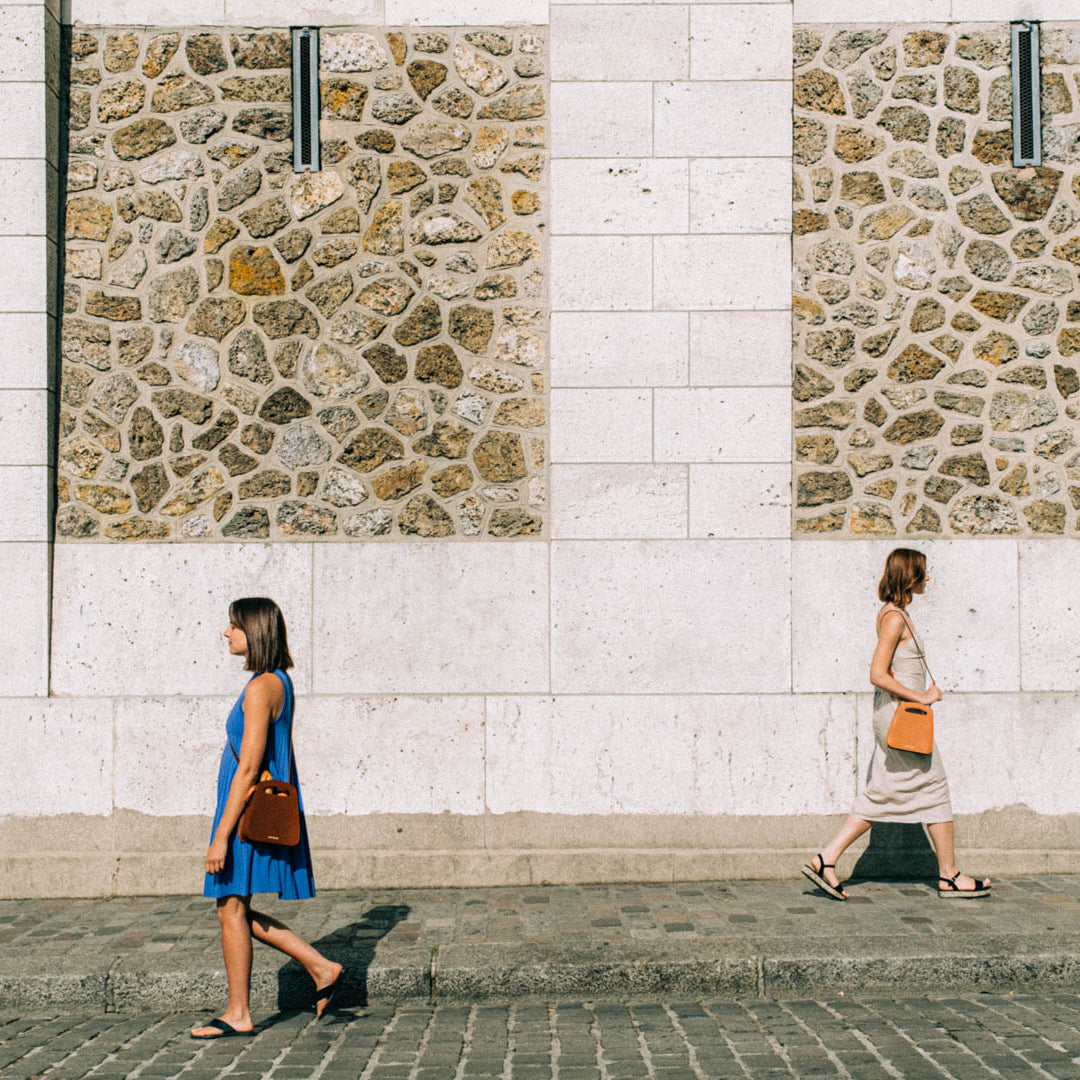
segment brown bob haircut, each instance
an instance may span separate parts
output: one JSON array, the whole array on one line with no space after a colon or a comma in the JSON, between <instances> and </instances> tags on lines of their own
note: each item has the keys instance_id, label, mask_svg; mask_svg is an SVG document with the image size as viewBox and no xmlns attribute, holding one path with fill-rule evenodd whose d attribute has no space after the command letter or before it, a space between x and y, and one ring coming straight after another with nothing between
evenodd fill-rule
<instances>
[{"instance_id":1,"label":"brown bob haircut","mask_svg":"<svg viewBox=\"0 0 1080 1080\"><path fill-rule=\"evenodd\" d=\"M245 670L262 673L291 668L293 663L288 646L285 622L280 608L273 600L265 597L249 597L236 600L229 607L229 620L243 631L247 638L248 652Z\"/></svg>"},{"instance_id":2,"label":"brown bob haircut","mask_svg":"<svg viewBox=\"0 0 1080 1080\"><path fill-rule=\"evenodd\" d=\"M923 552L906 548L896 548L888 555L883 575L878 586L879 599L883 602L905 607L910 603L914 589L926 579L926 560Z\"/></svg>"}]
</instances>

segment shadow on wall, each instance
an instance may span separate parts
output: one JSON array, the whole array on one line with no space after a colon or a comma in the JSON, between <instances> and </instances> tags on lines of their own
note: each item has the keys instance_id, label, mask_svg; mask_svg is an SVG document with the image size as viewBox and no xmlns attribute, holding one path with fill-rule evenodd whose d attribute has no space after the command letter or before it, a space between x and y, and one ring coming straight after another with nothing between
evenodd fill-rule
<instances>
[{"instance_id":1,"label":"shadow on wall","mask_svg":"<svg viewBox=\"0 0 1080 1080\"><path fill-rule=\"evenodd\" d=\"M937 861L923 826L918 824L877 823L871 828L869 844L857 861L848 879L855 880L923 881L937 878Z\"/></svg>"},{"instance_id":2,"label":"shadow on wall","mask_svg":"<svg viewBox=\"0 0 1080 1080\"><path fill-rule=\"evenodd\" d=\"M329 958L348 968L345 982L334 998L332 1008L362 1007L368 1004L368 973L378 942L410 914L408 905L380 905L370 909L360 920L333 931L312 942L313 946ZM283 1011L310 1007L312 996L311 979L300 965L290 960L278 971L278 1008Z\"/></svg>"}]
</instances>

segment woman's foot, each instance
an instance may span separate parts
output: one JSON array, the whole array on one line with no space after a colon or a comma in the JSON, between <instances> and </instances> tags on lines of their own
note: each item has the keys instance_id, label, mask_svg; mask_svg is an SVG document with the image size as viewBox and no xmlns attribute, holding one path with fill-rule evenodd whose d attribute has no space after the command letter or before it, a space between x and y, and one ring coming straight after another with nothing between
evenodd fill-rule
<instances>
[{"instance_id":1,"label":"woman's foot","mask_svg":"<svg viewBox=\"0 0 1080 1080\"><path fill-rule=\"evenodd\" d=\"M336 991L336 985L344 970L343 965L331 961L327 961L324 969L320 971L315 979L316 991L315 1012L317 1018L321 1018L331 1002L333 994L327 991Z\"/></svg>"},{"instance_id":2,"label":"woman's foot","mask_svg":"<svg viewBox=\"0 0 1080 1080\"><path fill-rule=\"evenodd\" d=\"M201 1039L213 1039L238 1035L245 1036L253 1034L253 1024L250 1015L232 1017L227 1013L221 1017L206 1024L191 1029L190 1033L192 1038Z\"/></svg>"},{"instance_id":3,"label":"woman's foot","mask_svg":"<svg viewBox=\"0 0 1080 1080\"><path fill-rule=\"evenodd\" d=\"M812 858L803 868L803 874L831 897L838 900L848 900L848 895L841 885L835 870L835 864L826 863L823 855L819 853Z\"/></svg>"},{"instance_id":4,"label":"woman's foot","mask_svg":"<svg viewBox=\"0 0 1080 1080\"><path fill-rule=\"evenodd\" d=\"M976 879L959 871L954 868L951 874L947 874L943 871L939 872L938 887L938 895L942 898L977 898L989 895L991 890L991 879Z\"/></svg>"}]
</instances>

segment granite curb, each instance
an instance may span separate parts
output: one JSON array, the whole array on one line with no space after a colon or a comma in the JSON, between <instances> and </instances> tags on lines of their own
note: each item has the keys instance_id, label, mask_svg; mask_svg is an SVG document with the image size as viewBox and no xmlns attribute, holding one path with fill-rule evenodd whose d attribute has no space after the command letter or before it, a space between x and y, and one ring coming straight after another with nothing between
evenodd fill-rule
<instances>
[{"instance_id":1,"label":"granite curb","mask_svg":"<svg viewBox=\"0 0 1080 1080\"><path fill-rule=\"evenodd\" d=\"M388 949L363 973L351 972L343 1004L386 1004L410 1001L448 1002L559 999L641 999L653 996L785 999L859 993L1003 992L1080 990L1080 934L1060 942L1033 935L1027 940L964 942L964 948L932 949L905 942L861 942L841 952L813 941L796 948L791 941L752 939L695 946L692 951L624 946L562 950L540 945L454 945L439 949ZM69 962L6 964L0 978L0 1009L54 1007L99 1009L110 1012L164 1012L212 1009L219 1006L225 983L222 965L152 968L119 958L107 967L99 963L79 969ZM301 971L264 962L252 974L252 1003L257 1010L306 1008L310 1003L311 987Z\"/></svg>"}]
</instances>

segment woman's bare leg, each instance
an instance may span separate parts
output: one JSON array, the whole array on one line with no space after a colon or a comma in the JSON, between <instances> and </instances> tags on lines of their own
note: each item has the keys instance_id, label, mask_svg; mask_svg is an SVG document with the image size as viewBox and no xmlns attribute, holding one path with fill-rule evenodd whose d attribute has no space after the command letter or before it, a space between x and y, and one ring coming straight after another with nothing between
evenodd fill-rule
<instances>
[{"instance_id":1,"label":"woman's bare leg","mask_svg":"<svg viewBox=\"0 0 1080 1080\"><path fill-rule=\"evenodd\" d=\"M954 821L929 824L926 826L937 857L940 877L947 880L957 873L957 867L955 861L954 832ZM960 889L974 889L978 883L968 875L962 873L955 883Z\"/></svg>"},{"instance_id":2,"label":"woman's bare leg","mask_svg":"<svg viewBox=\"0 0 1080 1080\"><path fill-rule=\"evenodd\" d=\"M257 939L289 956L303 966L315 984L316 990L320 990L333 983L343 969L342 965L327 958L284 924L271 916L249 909L248 916L251 933ZM321 1016L327 1003L318 1001L316 1008L317 1015Z\"/></svg>"},{"instance_id":3,"label":"woman's bare leg","mask_svg":"<svg viewBox=\"0 0 1080 1080\"><path fill-rule=\"evenodd\" d=\"M836 864L849 846L872 827L872 823L864 819L849 815L839 830L821 853L826 864ZM811 866L816 870L835 888L840 888L840 881L834 869L822 869L816 865L817 861L816 856L811 862ZM847 893L841 889L846 898Z\"/></svg>"},{"instance_id":4,"label":"woman's bare leg","mask_svg":"<svg viewBox=\"0 0 1080 1080\"><path fill-rule=\"evenodd\" d=\"M217 899L217 911L221 927L223 956L226 970L228 990L228 1002L220 1018L238 1031L250 1031L253 1026L250 1014L250 979L252 959L252 946L248 912L249 897L227 896ZM193 1035L217 1036L221 1033L212 1028L198 1027L191 1030Z\"/></svg>"}]
</instances>

